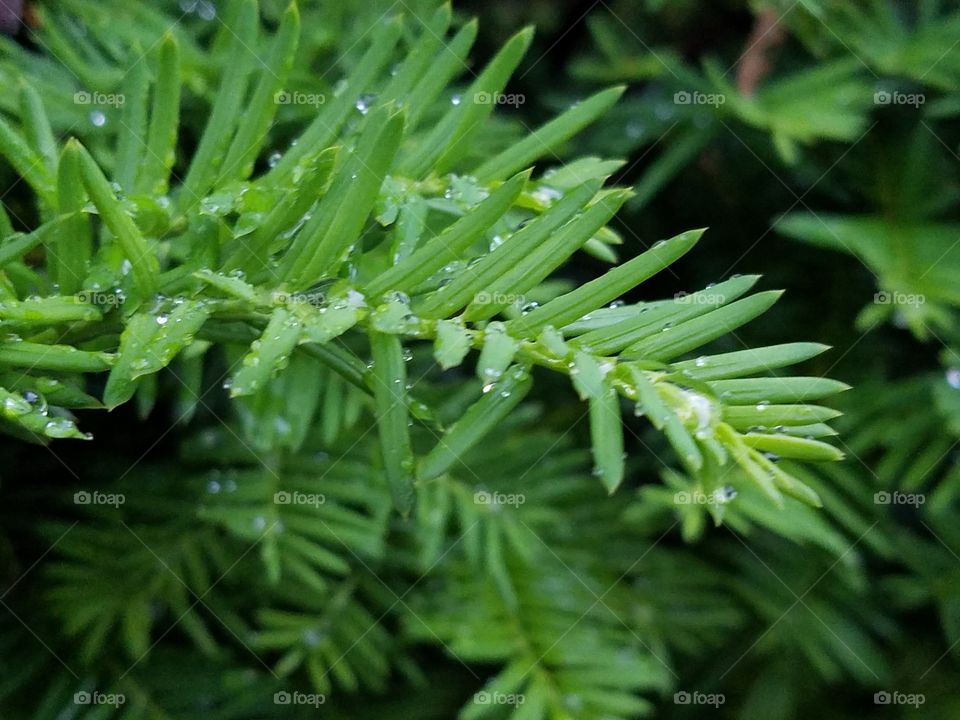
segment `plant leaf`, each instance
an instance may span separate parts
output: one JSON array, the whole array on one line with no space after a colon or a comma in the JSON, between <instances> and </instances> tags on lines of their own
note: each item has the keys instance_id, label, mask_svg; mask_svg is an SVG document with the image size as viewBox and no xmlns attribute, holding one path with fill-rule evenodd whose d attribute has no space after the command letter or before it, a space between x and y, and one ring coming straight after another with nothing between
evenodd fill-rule
<instances>
[{"instance_id":1,"label":"plant leaf","mask_svg":"<svg viewBox=\"0 0 960 720\"><path fill-rule=\"evenodd\" d=\"M147 133L147 145L136 186L139 192L150 194L165 194L169 186L170 173L175 161L175 153L179 122L180 96L181 88L179 46L173 34L168 33L160 43L157 81L154 89Z\"/></svg>"},{"instance_id":2,"label":"plant leaf","mask_svg":"<svg viewBox=\"0 0 960 720\"><path fill-rule=\"evenodd\" d=\"M409 432L409 416L406 385L407 381L406 366L400 341L397 336L373 331L369 334L374 365L371 380L377 414L377 421L385 471L391 488L396 508L405 515L412 509L415 497L413 482L414 461Z\"/></svg>"},{"instance_id":3,"label":"plant leaf","mask_svg":"<svg viewBox=\"0 0 960 720\"><path fill-rule=\"evenodd\" d=\"M423 482L433 479L450 469L462 457L505 419L527 394L532 386L528 370L518 366L503 374L502 378L484 389L484 394L442 436L434 447L419 463L418 479Z\"/></svg>"},{"instance_id":4,"label":"plant leaf","mask_svg":"<svg viewBox=\"0 0 960 720\"><path fill-rule=\"evenodd\" d=\"M591 311L612 301L669 265L692 248L702 235L703 230L693 230L656 244L645 252L622 265L533 311L507 324L512 335L519 337L534 335L546 325L561 327L582 317Z\"/></svg>"},{"instance_id":5,"label":"plant leaf","mask_svg":"<svg viewBox=\"0 0 960 720\"><path fill-rule=\"evenodd\" d=\"M278 107L277 96L292 68L301 31L299 11L295 2L291 2L282 17L267 60L256 85L246 111L241 118L235 135L221 166L217 186L222 186L226 181L251 176L254 162L262 147Z\"/></svg>"},{"instance_id":6,"label":"plant leaf","mask_svg":"<svg viewBox=\"0 0 960 720\"><path fill-rule=\"evenodd\" d=\"M440 235L430 240L410 256L390 268L369 283L366 289L368 296L377 297L388 291L408 291L454 260L498 220L511 206L518 196L529 176L529 170L515 176L494 191L474 209L444 230Z\"/></svg>"},{"instance_id":7,"label":"plant leaf","mask_svg":"<svg viewBox=\"0 0 960 720\"><path fill-rule=\"evenodd\" d=\"M120 204L105 176L85 148L73 139L67 143L77 153L80 169L80 174L86 189L102 220L114 235L131 265L131 271L143 295L150 296L156 292L159 272L159 264L136 225Z\"/></svg>"},{"instance_id":8,"label":"plant leaf","mask_svg":"<svg viewBox=\"0 0 960 720\"><path fill-rule=\"evenodd\" d=\"M293 288L306 287L321 277L332 276L358 239L374 205L380 188L402 137L403 129L403 115L390 107L381 107L368 115L356 149L337 170L330 189L321 201L314 216L304 227L283 259L281 274Z\"/></svg>"},{"instance_id":9,"label":"plant leaf","mask_svg":"<svg viewBox=\"0 0 960 720\"><path fill-rule=\"evenodd\" d=\"M104 404L111 410L129 400L137 390L139 378L155 373L167 366L180 351L189 345L209 315L207 307L199 301L185 301L175 306L171 313L137 313L131 317L121 337L117 360L108 378L104 394Z\"/></svg>"},{"instance_id":10,"label":"plant leaf","mask_svg":"<svg viewBox=\"0 0 960 720\"><path fill-rule=\"evenodd\" d=\"M487 182L491 180L508 176L529 165L544 156L555 154L561 145L605 113L617 102L625 90L625 86L618 86L601 91L581 102L576 104L556 118L526 135L522 140L507 148L485 162L472 173L481 182Z\"/></svg>"},{"instance_id":11,"label":"plant leaf","mask_svg":"<svg viewBox=\"0 0 960 720\"><path fill-rule=\"evenodd\" d=\"M300 339L302 326L298 318L285 308L279 307L273 310L269 321L260 338L254 341L249 351L243 359L241 368L234 375L230 384L230 395L234 397L251 394L260 390L276 371L285 366L290 356Z\"/></svg>"}]
</instances>

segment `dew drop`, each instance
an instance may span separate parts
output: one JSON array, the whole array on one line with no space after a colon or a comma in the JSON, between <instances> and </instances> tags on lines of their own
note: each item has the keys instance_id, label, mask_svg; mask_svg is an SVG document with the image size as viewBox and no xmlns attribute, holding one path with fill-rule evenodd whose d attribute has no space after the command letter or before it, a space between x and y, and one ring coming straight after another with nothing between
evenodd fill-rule
<instances>
[{"instance_id":1,"label":"dew drop","mask_svg":"<svg viewBox=\"0 0 960 720\"><path fill-rule=\"evenodd\" d=\"M359 96L355 103L355 107L362 115L366 115L376 100L376 96L371 94L366 94Z\"/></svg>"},{"instance_id":2,"label":"dew drop","mask_svg":"<svg viewBox=\"0 0 960 720\"><path fill-rule=\"evenodd\" d=\"M198 4L196 11L196 13L202 20L209 21L214 20L217 14L215 5L208 0L202 0Z\"/></svg>"},{"instance_id":3,"label":"dew drop","mask_svg":"<svg viewBox=\"0 0 960 720\"><path fill-rule=\"evenodd\" d=\"M716 491L716 493L720 500L725 502L729 501L733 499L737 496L738 492L734 487L728 485Z\"/></svg>"},{"instance_id":4,"label":"dew drop","mask_svg":"<svg viewBox=\"0 0 960 720\"><path fill-rule=\"evenodd\" d=\"M57 418L47 422L44 428L44 434L53 438L65 438L74 434L76 429L72 421L65 418Z\"/></svg>"},{"instance_id":5,"label":"dew drop","mask_svg":"<svg viewBox=\"0 0 960 720\"><path fill-rule=\"evenodd\" d=\"M3 402L3 407L5 412L11 415L23 415L29 413L32 409L31 404L24 399L12 395L5 398Z\"/></svg>"},{"instance_id":6,"label":"dew drop","mask_svg":"<svg viewBox=\"0 0 960 720\"><path fill-rule=\"evenodd\" d=\"M960 368L952 367L947 370L945 376L948 384L955 389L960 389Z\"/></svg>"}]
</instances>

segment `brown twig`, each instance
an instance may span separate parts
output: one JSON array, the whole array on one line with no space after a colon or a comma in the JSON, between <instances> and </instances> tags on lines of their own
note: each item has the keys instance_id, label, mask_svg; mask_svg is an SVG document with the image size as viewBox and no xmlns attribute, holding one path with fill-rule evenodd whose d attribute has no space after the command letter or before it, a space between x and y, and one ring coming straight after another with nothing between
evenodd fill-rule
<instances>
[{"instance_id":1,"label":"brown twig","mask_svg":"<svg viewBox=\"0 0 960 720\"><path fill-rule=\"evenodd\" d=\"M766 8L756 16L755 23L737 67L737 86L741 94L749 97L753 96L762 80L769 72L771 68L769 53L784 41L786 34L785 30L779 23L779 16L774 8Z\"/></svg>"}]
</instances>

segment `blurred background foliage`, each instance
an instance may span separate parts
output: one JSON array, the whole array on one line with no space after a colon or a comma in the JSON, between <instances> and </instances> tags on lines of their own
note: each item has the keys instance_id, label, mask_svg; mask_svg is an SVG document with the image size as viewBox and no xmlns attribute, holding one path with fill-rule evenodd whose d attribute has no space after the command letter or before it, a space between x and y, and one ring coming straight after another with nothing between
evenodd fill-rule
<instances>
[{"instance_id":1,"label":"blurred background foliage","mask_svg":"<svg viewBox=\"0 0 960 720\"><path fill-rule=\"evenodd\" d=\"M611 82L630 86L621 103L564 149L566 160L595 154L627 161L616 179L637 192L618 217L620 259L690 227L712 228L697 251L642 287L647 300L701 287L737 272L764 273L766 286L789 288L776 310L721 342L727 351L803 338L834 346L803 370L840 379L855 387L840 398L839 445L849 456L841 465L793 470L822 496L824 509L777 511L745 493L724 509L722 526L701 506L676 504L675 493L690 490L689 480L657 459L668 447L641 417L629 422L630 487L607 499L589 474L587 429L576 423L582 411L543 379L537 399L501 429L495 458L479 453L466 460L480 487L527 495L515 512L484 513L442 484L426 502L417 534L389 515L387 493L356 495L372 449L348 440L357 432L347 387L331 389L323 404L323 437L311 437L282 473L306 492L317 467L338 463L328 524L357 541L349 552L321 532L288 548L280 538L243 557L262 471L209 420L224 407L204 408L187 428L166 433L171 392L148 423L134 422L134 408L90 419L91 430L112 439L114 458L84 447L58 448L59 460L41 450L5 443L0 557L10 582L38 562L39 570L5 592L0 621L0 718L104 717L70 704L77 689L109 686L127 695L126 717L297 717L268 699L281 684L263 666L328 696L323 718L512 718L703 717L755 718L960 717L956 687L960 642L960 214L957 201L960 142L960 7L946 1L842 0L616 0L582 3L536 1L456 3L459 21L481 16L476 58L489 57L507 35L532 22L539 34L509 89L526 100L497 114L496 134L514 136ZM0 41L0 86L25 72L44 93L54 126L105 152L115 121L106 107L104 123L71 101L78 77L107 93L114 64L153 43L175 17L189 90L182 113L185 145L199 134L213 70L224 59L223 3L52 1L33 4L31 35ZM331 92L333 80L358 62L367 28L385 12L425 18L433 1L301 3L305 33L290 86L308 92ZM142 454L147 459L115 485L139 501L58 543L53 564L45 552L80 515L74 506L50 507L49 487L78 485L61 463L113 478ZM499 689L536 699L517 708L464 704L493 675ZM262 568L286 563L317 596L314 603L270 583ZM423 388L424 397L462 409L470 393L446 376ZM874 705L874 692L924 693L924 707ZM676 704L677 691L724 693L720 709ZM598 258L573 267L571 280L591 279L605 264ZM274 140L283 146L285 124L310 108L284 108ZM89 673L75 678L44 647L58 637L52 649ZM13 191L3 201L28 220L32 210ZM895 492L922 496L920 506L883 502ZM274 24L286 3L266 1L262 13ZM444 536L449 523L467 533L463 548ZM178 628L137 663L167 626L180 617ZM350 630L380 622L355 648ZM191 581L187 589L159 568L170 564ZM0 110L16 113L15 94L3 92ZM38 50L25 66L15 42ZM526 474L531 456L548 459ZM222 492L241 484L248 497Z\"/></svg>"}]
</instances>

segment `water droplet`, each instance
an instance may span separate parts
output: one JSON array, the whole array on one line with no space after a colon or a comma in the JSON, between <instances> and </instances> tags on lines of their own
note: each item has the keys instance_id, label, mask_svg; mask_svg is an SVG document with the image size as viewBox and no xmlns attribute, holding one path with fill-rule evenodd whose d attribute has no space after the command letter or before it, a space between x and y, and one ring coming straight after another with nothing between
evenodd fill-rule
<instances>
[{"instance_id":1,"label":"water droplet","mask_svg":"<svg viewBox=\"0 0 960 720\"><path fill-rule=\"evenodd\" d=\"M376 100L376 96L372 94L363 94L356 100L355 105L356 108L361 114L366 115Z\"/></svg>"},{"instance_id":2,"label":"water droplet","mask_svg":"<svg viewBox=\"0 0 960 720\"><path fill-rule=\"evenodd\" d=\"M462 97L460 93L452 95L451 100L451 104L455 106L457 106L461 104L462 100Z\"/></svg>"},{"instance_id":3,"label":"water droplet","mask_svg":"<svg viewBox=\"0 0 960 720\"><path fill-rule=\"evenodd\" d=\"M732 486L728 485L717 490L715 494L722 502L727 502L737 497L738 491Z\"/></svg>"},{"instance_id":4,"label":"water droplet","mask_svg":"<svg viewBox=\"0 0 960 720\"><path fill-rule=\"evenodd\" d=\"M538 202L544 205L551 205L557 200L563 197L563 193L555 188L542 185L531 194Z\"/></svg>"},{"instance_id":5,"label":"water droplet","mask_svg":"<svg viewBox=\"0 0 960 720\"><path fill-rule=\"evenodd\" d=\"M48 421L44 427L44 434L53 438L64 438L72 436L77 431L73 422L65 418L57 418Z\"/></svg>"},{"instance_id":6,"label":"water droplet","mask_svg":"<svg viewBox=\"0 0 960 720\"><path fill-rule=\"evenodd\" d=\"M28 413L32 410L32 406L24 399L14 395L10 395L4 399L3 404L4 411L8 414L15 415L23 415Z\"/></svg>"},{"instance_id":7,"label":"water droplet","mask_svg":"<svg viewBox=\"0 0 960 720\"><path fill-rule=\"evenodd\" d=\"M169 321L170 316L165 313L156 316L156 321L160 326L166 325Z\"/></svg>"},{"instance_id":8,"label":"water droplet","mask_svg":"<svg viewBox=\"0 0 960 720\"><path fill-rule=\"evenodd\" d=\"M215 5L208 0L200 0L197 6L196 14L203 20L210 21L214 19L217 14Z\"/></svg>"},{"instance_id":9,"label":"water droplet","mask_svg":"<svg viewBox=\"0 0 960 720\"><path fill-rule=\"evenodd\" d=\"M268 160L268 166L271 168L275 168L280 162L282 158L282 154L275 151L269 155Z\"/></svg>"},{"instance_id":10,"label":"water droplet","mask_svg":"<svg viewBox=\"0 0 960 720\"><path fill-rule=\"evenodd\" d=\"M639 139L643 134L645 130L645 126L641 122L634 120L635 121L628 122L625 129L627 137L631 139Z\"/></svg>"},{"instance_id":11,"label":"water droplet","mask_svg":"<svg viewBox=\"0 0 960 720\"><path fill-rule=\"evenodd\" d=\"M756 408L757 411L763 411L770 405L770 401L761 401L757 403Z\"/></svg>"},{"instance_id":12,"label":"water droplet","mask_svg":"<svg viewBox=\"0 0 960 720\"><path fill-rule=\"evenodd\" d=\"M292 431L291 425L287 419L281 416L275 416L273 423L274 429L277 435L282 437L289 436Z\"/></svg>"},{"instance_id":13,"label":"water droplet","mask_svg":"<svg viewBox=\"0 0 960 720\"><path fill-rule=\"evenodd\" d=\"M106 124L107 120L106 116L103 112L96 110L90 112L89 117L91 123L96 127L102 127Z\"/></svg>"},{"instance_id":14,"label":"water droplet","mask_svg":"<svg viewBox=\"0 0 960 720\"><path fill-rule=\"evenodd\" d=\"M707 366L709 360L705 357L702 356L695 359L694 363L696 367L701 368Z\"/></svg>"},{"instance_id":15,"label":"water droplet","mask_svg":"<svg viewBox=\"0 0 960 720\"><path fill-rule=\"evenodd\" d=\"M674 116L674 109L672 105L664 102L655 103L654 112L657 118L662 121L668 121Z\"/></svg>"},{"instance_id":16,"label":"water droplet","mask_svg":"<svg viewBox=\"0 0 960 720\"><path fill-rule=\"evenodd\" d=\"M950 367L946 372L945 378L950 386L956 389L960 389L960 368L954 367Z\"/></svg>"}]
</instances>

